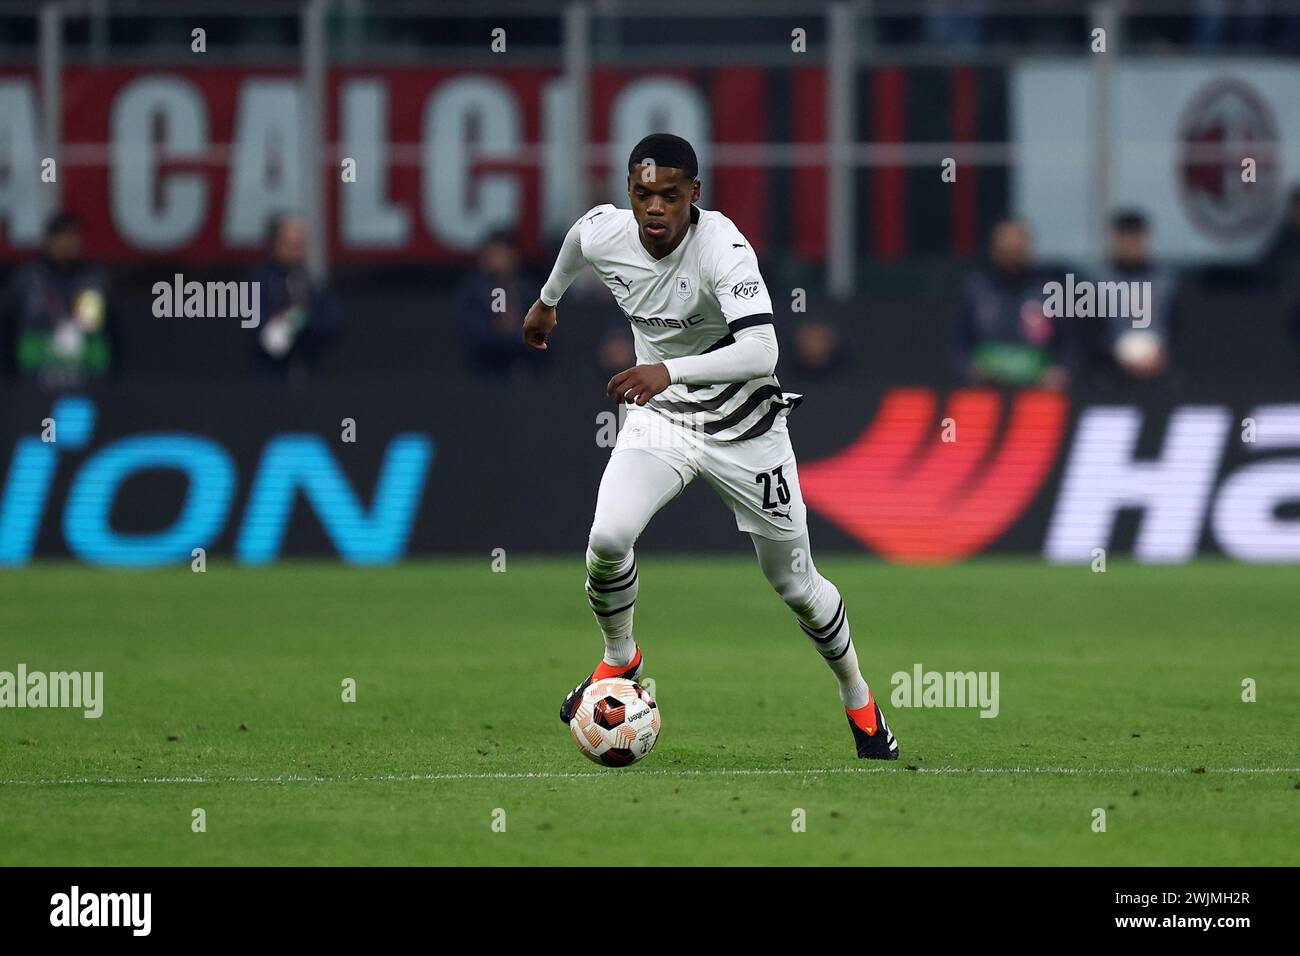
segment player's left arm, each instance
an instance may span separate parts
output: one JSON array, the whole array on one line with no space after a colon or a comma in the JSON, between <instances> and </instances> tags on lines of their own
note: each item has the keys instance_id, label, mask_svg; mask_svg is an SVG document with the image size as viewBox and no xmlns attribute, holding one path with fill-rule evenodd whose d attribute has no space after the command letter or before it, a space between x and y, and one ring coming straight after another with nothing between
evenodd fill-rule
<instances>
[{"instance_id":1,"label":"player's left arm","mask_svg":"<svg viewBox=\"0 0 1300 956\"><path fill-rule=\"evenodd\" d=\"M723 238L728 247L719 257L708 280L733 337L733 343L701 355L679 357L652 365L640 365L621 372L610 380L606 390L610 396L641 405L672 384L718 384L747 381L773 374L779 354L774 328L771 300L759 270L757 258L738 232Z\"/></svg>"}]
</instances>

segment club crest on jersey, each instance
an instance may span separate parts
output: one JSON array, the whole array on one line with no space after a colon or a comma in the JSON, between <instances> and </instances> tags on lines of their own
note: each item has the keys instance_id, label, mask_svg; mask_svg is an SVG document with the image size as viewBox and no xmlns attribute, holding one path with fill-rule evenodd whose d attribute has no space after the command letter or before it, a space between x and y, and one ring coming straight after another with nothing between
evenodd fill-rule
<instances>
[{"instance_id":1,"label":"club crest on jersey","mask_svg":"<svg viewBox=\"0 0 1300 956\"><path fill-rule=\"evenodd\" d=\"M678 276L676 279L676 293L679 298L685 301L689 299L691 294L691 284L689 278L685 276Z\"/></svg>"}]
</instances>

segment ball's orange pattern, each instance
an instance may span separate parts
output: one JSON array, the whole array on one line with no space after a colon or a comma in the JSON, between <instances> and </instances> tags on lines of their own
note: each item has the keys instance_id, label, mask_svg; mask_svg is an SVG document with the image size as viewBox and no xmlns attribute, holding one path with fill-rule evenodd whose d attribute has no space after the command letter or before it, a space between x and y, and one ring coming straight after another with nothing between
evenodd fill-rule
<instances>
[{"instance_id":1,"label":"ball's orange pattern","mask_svg":"<svg viewBox=\"0 0 1300 956\"><path fill-rule=\"evenodd\" d=\"M632 681L624 678L607 678L593 683L583 693L570 723L571 733L581 752L590 759L605 766L616 767L629 765L640 760L654 747L660 731L661 719L657 705L649 691Z\"/></svg>"}]
</instances>

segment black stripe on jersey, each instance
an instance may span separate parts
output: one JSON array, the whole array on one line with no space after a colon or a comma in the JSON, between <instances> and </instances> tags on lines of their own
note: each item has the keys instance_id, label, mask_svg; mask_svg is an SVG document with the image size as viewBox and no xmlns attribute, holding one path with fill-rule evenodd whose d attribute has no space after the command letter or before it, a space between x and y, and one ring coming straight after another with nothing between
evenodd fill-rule
<instances>
[{"instance_id":1,"label":"black stripe on jersey","mask_svg":"<svg viewBox=\"0 0 1300 956\"><path fill-rule=\"evenodd\" d=\"M744 433L733 440L739 441L760 436L770 429L775 420L783 410L794 410L801 402L803 397L798 397L786 402L774 402L760 419Z\"/></svg>"},{"instance_id":2,"label":"black stripe on jersey","mask_svg":"<svg viewBox=\"0 0 1300 956\"><path fill-rule=\"evenodd\" d=\"M700 217L700 209L695 205L691 203L690 212L690 224L694 225L698 224Z\"/></svg>"},{"instance_id":3,"label":"black stripe on jersey","mask_svg":"<svg viewBox=\"0 0 1300 956\"><path fill-rule=\"evenodd\" d=\"M707 354L721 348L735 343L735 337L730 333L721 338L698 354Z\"/></svg>"},{"instance_id":4,"label":"black stripe on jersey","mask_svg":"<svg viewBox=\"0 0 1300 956\"><path fill-rule=\"evenodd\" d=\"M715 411L732 398L747 384L741 381L730 385L713 398L696 401L667 401L656 398L651 400L651 404L660 409L688 414L704 411Z\"/></svg>"},{"instance_id":5,"label":"black stripe on jersey","mask_svg":"<svg viewBox=\"0 0 1300 956\"><path fill-rule=\"evenodd\" d=\"M723 419L702 424L700 428L704 433L712 435L737 425L755 410L764 401L770 398L781 396L782 392L779 386L768 384L754 390L743 403L730 414Z\"/></svg>"},{"instance_id":6,"label":"black stripe on jersey","mask_svg":"<svg viewBox=\"0 0 1300 956\"><path fill-rule=\"evenodd\" d=\"M773 324L773 316L770 312L766 314L755 314L739 318L728 322L729 329L734 333L749 328L764 325Z\"/></svg>"}]
</instances>

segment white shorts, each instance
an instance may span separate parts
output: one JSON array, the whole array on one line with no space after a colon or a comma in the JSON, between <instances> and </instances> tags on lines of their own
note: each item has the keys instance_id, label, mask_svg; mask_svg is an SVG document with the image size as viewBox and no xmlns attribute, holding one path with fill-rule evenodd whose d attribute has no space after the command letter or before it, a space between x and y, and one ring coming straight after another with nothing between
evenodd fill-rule
<instances>
[{"instance_id":1,"label":"white shorts","mask_svg":"<svg viewBox=\"0 0 1300 956\"><path fill-rule=\"evenodd\" d=\"M733 510L739 530L778 540L797 538L806 531L806 509L800 488L796 461L784 416L778 417L765 434L738 442L715 441L695 431L677 425L661 415L640 406L629 406L612 454L631 449L646 451L675 469L685 488L697 475L707 482Z\"/></svg>"}]
</instances>

